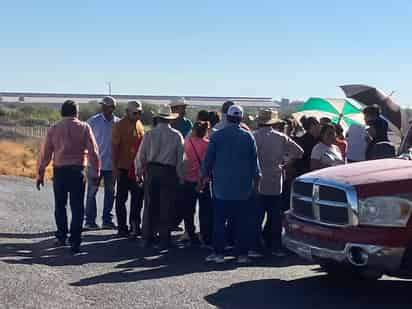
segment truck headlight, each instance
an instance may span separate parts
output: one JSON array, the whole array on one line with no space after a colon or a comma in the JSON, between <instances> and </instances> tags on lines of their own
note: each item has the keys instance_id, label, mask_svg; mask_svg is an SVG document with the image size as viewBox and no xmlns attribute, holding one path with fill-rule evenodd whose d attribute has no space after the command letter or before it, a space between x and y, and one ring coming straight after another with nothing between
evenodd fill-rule
<instances>
[{"instance_id":1,"label":"truck headlight","mask_svg":"<svg viewBox=\"0 0 412 309\"><path fill-rule=\"evenodd\" d=\"M399 197L372 197L359 201L359 223L363 225L386 226L399 227L403 227L407 225L412 209L412 202L407 199Z\"/></svg>"}]
</instances>

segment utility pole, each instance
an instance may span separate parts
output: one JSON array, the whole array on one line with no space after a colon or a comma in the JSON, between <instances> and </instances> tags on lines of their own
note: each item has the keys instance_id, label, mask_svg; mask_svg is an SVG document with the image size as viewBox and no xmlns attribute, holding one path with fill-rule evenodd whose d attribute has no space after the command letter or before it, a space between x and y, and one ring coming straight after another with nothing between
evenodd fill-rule
<instances>
[{"instance_id":1,"label":"utility pole","mask_svg":"<svg viewBox=\"0 0 412 309\"><path fill-rule=\"evenodd\" d=\"M111 95L112 91L111 87L112 89L111 85L112 87L112 85L111 81L110 81L106 82L106 83L108 87L108 94Z\"/></svg>"}]
</instances>

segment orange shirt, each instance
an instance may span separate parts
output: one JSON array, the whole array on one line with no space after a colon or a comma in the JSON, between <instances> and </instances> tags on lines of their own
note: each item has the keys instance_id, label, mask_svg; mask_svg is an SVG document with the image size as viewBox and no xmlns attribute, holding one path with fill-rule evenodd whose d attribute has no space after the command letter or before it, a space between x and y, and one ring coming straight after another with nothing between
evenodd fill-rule
<instances>
[{"instance_id":1,"label":"orange shirt","mask_svg":"<svg viewBox=\"0 0 412 309\"><path fill-rule=\"evenodd\" d=\"M138 149L144 134L144 126L140 120L135 123L131 122L128 118L124 118L113 125L112 134L113 160L113 167L120 169L128 170L133 168L135 158L137 150Z\"/></svg>"}]
</instances>

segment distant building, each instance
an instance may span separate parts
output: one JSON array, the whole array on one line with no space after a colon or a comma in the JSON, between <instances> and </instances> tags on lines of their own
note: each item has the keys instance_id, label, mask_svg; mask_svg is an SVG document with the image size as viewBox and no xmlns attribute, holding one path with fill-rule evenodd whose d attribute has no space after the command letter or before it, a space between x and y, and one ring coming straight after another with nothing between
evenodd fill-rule
<instances>
[{"instance_id":1,"label":"distant building","mask_svg":"<svg viewBox=\"0 0 412 309\"><path fill-rule=\"evenodd\" d=\"M280 111L283 113L291 113L295 112L298 107L302 104L304 103L304 101L296 100L291 100L286 98L282 98L281 100L276 103L278 103L280 107Z\"/></svg>"}]
</instances>

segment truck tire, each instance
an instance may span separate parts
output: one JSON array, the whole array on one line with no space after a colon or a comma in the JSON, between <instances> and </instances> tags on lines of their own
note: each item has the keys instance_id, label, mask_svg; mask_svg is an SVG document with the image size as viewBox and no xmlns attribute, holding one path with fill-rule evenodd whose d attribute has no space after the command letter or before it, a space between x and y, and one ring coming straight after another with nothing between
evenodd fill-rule
<instances>
[{"instance_id":1,"label":"truck tire","mask_svg":"<svg viewBox=\"0 0 412 309\"><path fill-rule=\"evenodd\" d=\"M333 280L360 280L375 281L381 278L384 275L381 272L366 268L358 268L350 266L344 264L334 263L323 263L319 265L327 274L327 276Z\"/></svg>"}]
</instances>

